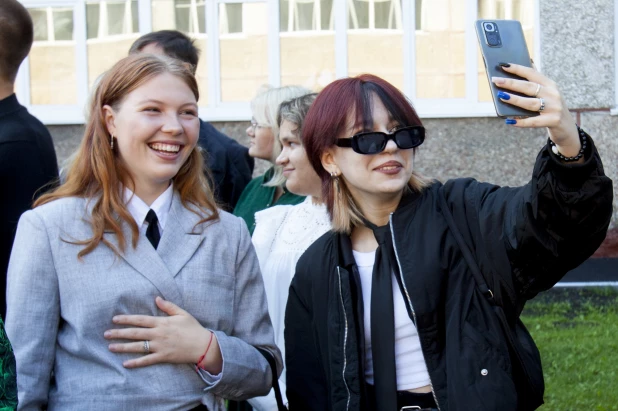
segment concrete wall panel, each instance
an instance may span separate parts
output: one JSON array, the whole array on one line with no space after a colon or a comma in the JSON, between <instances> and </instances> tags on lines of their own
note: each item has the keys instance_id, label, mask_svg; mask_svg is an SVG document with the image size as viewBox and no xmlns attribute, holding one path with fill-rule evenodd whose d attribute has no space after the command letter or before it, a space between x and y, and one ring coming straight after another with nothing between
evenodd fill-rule
<instances>
[{"instance_id":1,"label":"concrete wall panel","mask_svg":"<svg viewBox=\"0 0 618 411\"><path fill-rule=\"evenodd\" d=\"M540 0L542 71L557 82L567 101L568 106L572 109L583 108L608 108L615 106L614 89L615 85L614 60L614 2L610 0L563 0L559 2L552 0Z\"/></svg>"},{"instance_id":2,"label":"concrete wall panel","mask_svg":"<svg viewBox=\"0 0 618 411\"><path fill-rule=\"evenodd\" d=\"M613 181L614 187L614 210L612 224L614 227L618 227L618 134L616 130L618 130L618 116L610 116L606 113L600 112L592 113L581 113L581 127L585 129L592 137L602 158L605 172Z\"/></svg>"}]
</instances>

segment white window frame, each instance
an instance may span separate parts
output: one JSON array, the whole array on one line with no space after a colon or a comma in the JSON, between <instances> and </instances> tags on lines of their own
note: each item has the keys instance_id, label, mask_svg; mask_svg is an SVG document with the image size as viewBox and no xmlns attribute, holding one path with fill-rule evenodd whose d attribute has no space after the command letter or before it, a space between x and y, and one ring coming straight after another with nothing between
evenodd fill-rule
<instances>
[{"instance_id":1,"label":"white window frame","mask_svg":"<svg viewBox=\"0 0 618 411\"><path fill-rule=\"evenodd\" d=\"M478 102L477 42L473 23L477 16L477 0L466 0L465 52L466 56L466 98L446 99L416 99L415 30L415 7L412 1L402 0L403 30L403 49L404 93L411 98L421 118L496 117L492 102ZM249 102L221 102L219 25L218 10L219 4L244 3L265 3L268 13L268 81L274 86L281 85L280 50L279 0L207 0L205 5L207 36L208 105L199 109L200 117L210 121L247 121L251 116ZM77 83L77 105L32 105L30 99L29 59L25 60L20 69L17 80L17 88L21 102L45 124L84 124L85 105L88 95L86 32L86 0L20 0L27 7L37 8L67 6L73 7L76 75ZM337 79L348 76L348 20L347 16L348 0L334 0L334 27L336 56L335 61L335 72ZM138 0L139 32L143 34L152 31L151 0ZM534 54L536 67L541 70L539 0L534 0ZM616 92L616 109L611 113L618 114L618 86ZM614 0L615 8L618 17L618 0ZM618 59L616 59L616 72L618 77ZM618 56L618 42L616 42L616 53ZM615 28L618 39L618 23Z\"/></svg>"},{"instance_id":2,"label":"white window frame","mask_svg":"<svg viewBox=\"0 0 618 411\"><path fill-rule=\"evenodd\" d=\"M87 63L85 5L84 0L29 0L21 2L30 8L73 7L73 40L75 47L76 84L77 104L73 105L31 105L30 69L29 58L26 58L19 71L17 79L17 88L21 104L26 106L31 113L46 124L84 124L84 109L88 94Z\"/></svg>"}]
</instances>

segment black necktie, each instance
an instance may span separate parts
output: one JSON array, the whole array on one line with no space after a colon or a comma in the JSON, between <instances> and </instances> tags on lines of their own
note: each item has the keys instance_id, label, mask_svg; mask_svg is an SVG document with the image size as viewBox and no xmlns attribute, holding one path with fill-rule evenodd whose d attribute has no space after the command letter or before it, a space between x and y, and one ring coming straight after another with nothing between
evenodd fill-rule
<instances>
[{"instance_id":1,"label":"black necktie","mask_svg":"<svg viewBox=\"0 0 618 411\"><path fill-rule=\"evenodd\" d=\"M160 234L158 226L158 219L156 214L151 208L146 216L145 221L148 223L148 227L146 231L146 236L155 249L157 249L160 239Z\"/></svg>"},{"instance_id":2,"label":"black necktie","mask_svg":"<svg viewBox=\"0 0 618 411\"><path fill-rule=\"evenodd\" d=\"M376 393L376 402L375 409L391 411L397 409L397 382L396 377L395 342L394 310L393 301L392 276L397 263L393 263L394 253L389 226L377 227L371 223L367 224L373 231L379 245L376 252L372 278L371 305L370 309L371 317L371 338L375 389Z\"/></svg>"}]
</instances>

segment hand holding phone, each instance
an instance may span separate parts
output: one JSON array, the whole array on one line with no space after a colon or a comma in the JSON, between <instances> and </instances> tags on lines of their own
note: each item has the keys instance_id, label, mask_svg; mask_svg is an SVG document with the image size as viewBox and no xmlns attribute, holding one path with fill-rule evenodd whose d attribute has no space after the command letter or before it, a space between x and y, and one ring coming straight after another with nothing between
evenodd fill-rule
<instances>
[{"instance_id":1,"label":"hand holding phone","mask_svg":"<svg viewBox=\"0 0 618 411\"><path fill-rule=\"evenodd\" d=\"M499 117L525 118L539 115L539 111L531 111L503 102L498 94L502 89L492 81L492 77L503 77L521 80L525 79L502 70L502 65L512 63L531 68L531 61L520 22L513 20L477 20L475 24L478 39L485 65L487 75L496 112ZM531 96L512 92L525 98Z\"/></svg>"},{"instance_id":2,"label":"hand holding phone","mask_svg":"<svg viewBox=\"0 0 618 411\"><path fill-rule=\"evenodd\" d=\"M475 25L484 60L494 103L498 116L507 118L506 123L519 128L534 128L547 127L551 139L563 155L569 157L577 154L581 147L575 122L555 82L545 76L532 67L520 22L508 20L478 20Z\"/></svg>"}]
</instances>

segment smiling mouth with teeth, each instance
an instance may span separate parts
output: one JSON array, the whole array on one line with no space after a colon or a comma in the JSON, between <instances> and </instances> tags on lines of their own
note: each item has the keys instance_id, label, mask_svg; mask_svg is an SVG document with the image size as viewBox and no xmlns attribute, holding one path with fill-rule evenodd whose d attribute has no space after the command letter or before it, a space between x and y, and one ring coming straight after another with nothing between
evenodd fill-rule
<instances>
[{"instance_id":1,"label":"smiling mouth with teeth","mask_svg":"<svg viewBox=\"0 0 618 411\"><path fill-rule=\"evenodd\" d=\"M181 145L175 145L159 143L148 144L150 148L156 151L167 153L178 153L180 150Z\"/></svg>"}]
</instances>

